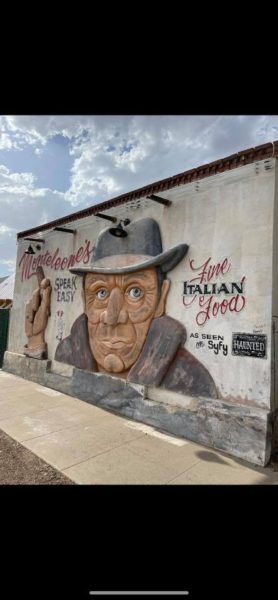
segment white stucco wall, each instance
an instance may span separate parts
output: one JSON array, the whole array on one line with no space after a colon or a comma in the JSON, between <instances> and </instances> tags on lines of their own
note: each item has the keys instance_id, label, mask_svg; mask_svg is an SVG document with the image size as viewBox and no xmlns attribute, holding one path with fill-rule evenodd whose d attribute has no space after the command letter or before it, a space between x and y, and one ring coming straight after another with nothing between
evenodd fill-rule
<instances>
[{"instance_id":1,"label":"white stucco wall","mask_svg":"<svg viewBox=\"0 0 278 600\"><path fill-rule=\"evenodd\" d=\"M272 405L274 409L278 409L278 164L276 160L275 169L275 189L274 208L273 231L273 294L272 317L273 336L272 351Z\"/></svg>"},{"instance_id":2,"label":"white stucco wall","mask_svg":"<svg viewBox=\"0 0 278 600\"><path fill-rule=\"evenodd\" d=\"M272 270L273 220L275 176L275 158L267 163L272 167L266 170L264 161L242 167L203 179L198 182L177 187L160 194L172 200L171 207L165 207L150 200L142 199L104 212L122 218L127 217L134 220L149 216L157 220L161 230L163 250L185 241L189 246L188 254L168 276L171 281L171 287L167 302L167 314L183 323L187 331L186 348L196 356L210 372L217 386L220 398L243 404L249 403L266 408L270 407L271 385ZM46 331L49 359L53 358L60 338L69 334L71 326L76 317L83 312L81 297L81 278L72 275L67 269L54 268L54 264L43 266L46 277L50 278L52 285L51 315ZM55 250L59 248L57 256L63 258L76 253L80 247L85 248L88 239L91 248L101 230L112 225L103 220L92 216L64 226L77 229L76 235L58 232L45 232L41 235L45 241L39 254L49 253L53 257ZM217 311L217 303L231 300L236 294L215 293L205 321L204 307L200 306L200 293L195 296L184 296L184 282L192 285L191 279L200 277L201 267L209 260L207 268L222 265L222 272L203 282L210 286L216 282L216 291L222 284L241 283L244 276L243 292L238 299L237 308L244 306L239 312L227 310L214 316L212 310ZM29 242L19 241L14 301L10 326L9 351L21 352L26 341L24 326L24 306L37 285L37 278L24 273L21 261ZM266 358L232 355L232 337L234 333L267 335ZM60 291L73 292L73 296L62 296L57 287L61 280L74 278L73 286ZM217 354L209 346L209 342L222 344ZM193 299L192 306L185 308L183 298L186 303ZM278 286L275 302L278 307ZM83 254L80 249L78 259Z\"/></svg>"}]
</instances>

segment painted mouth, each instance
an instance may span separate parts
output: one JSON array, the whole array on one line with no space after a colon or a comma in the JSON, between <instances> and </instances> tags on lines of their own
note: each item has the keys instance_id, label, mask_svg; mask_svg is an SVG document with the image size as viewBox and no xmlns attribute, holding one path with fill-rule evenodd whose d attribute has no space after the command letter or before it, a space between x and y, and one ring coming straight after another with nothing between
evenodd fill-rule
<instances>
[{"instance_id":1,"label":"painted mouth","mask_svg":"<svg viewBox=\"0 0 278 600\"><path fill-rule=\"evenodd\" d=\"M128 345L133 344L133 339L126 339L116 338L112 338L108 340L101 340L102 343L106 346L112 349L121 348Z\"/></svg>"}]
</instances>

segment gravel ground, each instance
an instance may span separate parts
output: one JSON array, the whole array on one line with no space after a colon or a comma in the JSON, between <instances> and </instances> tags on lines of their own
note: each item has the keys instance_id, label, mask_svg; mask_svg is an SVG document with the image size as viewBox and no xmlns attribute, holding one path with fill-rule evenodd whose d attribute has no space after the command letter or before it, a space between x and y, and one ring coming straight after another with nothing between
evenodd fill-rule
<instances>
[{"instance_id":1,"label":"gravel ground","mask_svg":"<svg viewBox=\"0 0 278 600\"><path fill-rule=\"evenodd\" d=\"M4 484L17 485L23 484L36 485L76 485L68 478L13 439L4 432L0 430L0 485Z\"/></svg>"}]
</instances>

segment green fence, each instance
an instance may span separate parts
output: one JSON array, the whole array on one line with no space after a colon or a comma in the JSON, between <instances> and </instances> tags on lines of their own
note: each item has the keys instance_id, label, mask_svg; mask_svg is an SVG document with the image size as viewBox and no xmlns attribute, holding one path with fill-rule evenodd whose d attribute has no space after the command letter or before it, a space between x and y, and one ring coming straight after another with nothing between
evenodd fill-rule
<instances>
[{"instance_id":1,"label":"green fence","mask_svg":"<svg viewBox=\"0 0 278 600\"><path fill-rule=\"evenodd\" d=\"M1 369L3 363L4 353L7 347L8 339L8 327L9 323L10 311L9 309L0 309L0 367Z\"/></svg>"}]
</instances>

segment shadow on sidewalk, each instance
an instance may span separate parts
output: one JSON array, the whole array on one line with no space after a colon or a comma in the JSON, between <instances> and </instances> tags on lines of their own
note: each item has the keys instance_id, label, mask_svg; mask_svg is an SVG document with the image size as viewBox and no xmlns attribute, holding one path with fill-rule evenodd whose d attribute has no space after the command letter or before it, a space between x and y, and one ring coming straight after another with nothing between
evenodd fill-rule
<instances>
[{"instance_id":1,"label":"shadow on sidewalk","mask_svg":"<svg viewBox=\"0 0 278 600\"><path fill-rule=\"evenodd\" d=\"M256 483L251 485L278 485L278 454L273 454L270 461L266 467L261 467L253 465L253 464L237 458L233 456L227 456L223 453L219 456L220 451L218 449L216 454L207 450L201 451L197 450L196 455L203 461L221 464L225 465L230 466L230 462L224 459L227 458L232 459L235 463L241 467L245 467L254 472L264 475L265 479Z\"/></svg>"}]
</instances>

